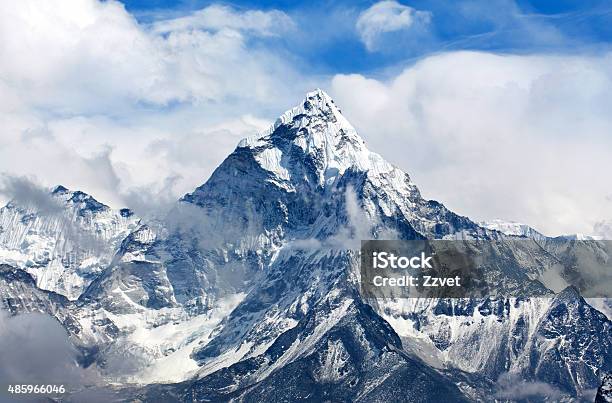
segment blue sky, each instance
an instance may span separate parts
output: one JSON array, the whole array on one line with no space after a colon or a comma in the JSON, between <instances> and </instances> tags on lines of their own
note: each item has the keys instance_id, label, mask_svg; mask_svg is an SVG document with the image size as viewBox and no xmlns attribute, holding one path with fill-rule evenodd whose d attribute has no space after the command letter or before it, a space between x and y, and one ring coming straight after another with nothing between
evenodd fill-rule
<instances>
[{"instance_id":1,"label":"blue sky","mask_svg":"<svg viewBox=\"0 0 612 403\"><path fill-rule=\"evenodd\" d=\"M612 39L612 2L600 0L573 1L567 0L532 1L524 0L459 1L431 0L401 1L401 5L431 14L431 20L419 33L411 29L399 30L385 34L384 43L375 51L367 51L355 28L355 23L362 12L373 5L376 1L248 1L214 2L206 1L122 0L127 9L143 22L189 14L211 4L222 4L238 9L282 10L296 22L296 29L283 37L268 42L300 60L311 72L330 73L379 73L401 67L428 54L457 50L479 50L514 53L594 52L600 47L608 47Z\"/></svg>"}]
</instances>

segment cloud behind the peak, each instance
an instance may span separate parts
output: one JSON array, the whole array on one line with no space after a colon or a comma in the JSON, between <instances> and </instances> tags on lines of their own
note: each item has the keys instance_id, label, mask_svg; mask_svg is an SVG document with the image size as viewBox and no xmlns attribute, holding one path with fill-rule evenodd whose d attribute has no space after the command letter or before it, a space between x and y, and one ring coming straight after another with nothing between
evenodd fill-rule
<instances>
[{"instance_id":1,"label":"cloud behind the peak","mask_svg":"<svg viewBox=\"0 0 612 403\"><path fill-rule=\"evenodd\" d=\"M443 202L459 213L478 220L499 218L527 223L547 234L592 233L595 222L612 217L612 204L607 197L610 192L607 175L612 169L612 118L608 112L612 104L612 57L608 54L599 55L537 56L502 55L480 52L452 52L426 58L386 80L359 75L338 75L333 79L331 92L347 116L372 148L411 174L425 195Z\"/></svg>"},{"instance_id":2,"label":"cloud behind the peak","mask_svg":"<svg viewBox=\"0 0 612 403\"><path fill-rule=\"evenodd\" d=\"M25 177L16 177L4 174L0 176L0 194L13 202L17 205L23 207L30 207L43 214L59 214L63 209L60 203L52 197L50 189L43 187L36 183L32 179Z\"/></svg>"}]
</instances>

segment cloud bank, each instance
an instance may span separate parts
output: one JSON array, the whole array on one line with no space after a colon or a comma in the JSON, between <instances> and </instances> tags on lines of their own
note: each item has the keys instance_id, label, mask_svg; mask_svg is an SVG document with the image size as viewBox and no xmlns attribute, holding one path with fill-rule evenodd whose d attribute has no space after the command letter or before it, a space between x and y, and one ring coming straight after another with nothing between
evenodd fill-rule
<instances>
[{"instance_id":1,"label":"cloud bank","mask_svg":"<svg viewBox=\"0 0 612 403\"><path fill-rule=\"evenodd\" d=\"M58 201L52 197L50 190L39 185L29 178L23 177L16 177L5 175L0 175L0 194L20 206L30 207L45 215L52 215L59 214L65 209Z\"/></svg>"},{"instance_id":2,"label":"cloud bank","mask_svg":"<svg viewBox=\"0 0 612 403\"><path fill-rule=\"evenodd\" d=\"M612 216L608 175L612 167L612 116L608 111L612 104L612 55L608 53L597 56L531 56L501 55L479 52L453 52L425 58L388 79L379 79L358 75L335 75L331 91L347 116L373 149L410 173L425 195L443 202L456 211L477 220L500 218L528 223L544 233L552 235L575 232L592 233L595 222Z\"/></svg>"},{"instance_id":3,"label":"cloud bank","mask_svg":"<svg viewBox=\"0 0 612 403\"><path fill-rule=\"evenodd\" d=\"M9 316L5 311L0 311L0 354L2 358L0 362L0 380L2 384L2 394L6 393L9 384L27 384L38 385L47 384L64 385L66 390L80 389L85 386L94 384L100 381L98 374L92 369L88 370L82 368L77 364L78 352L71 343L65 330L53 317L37 313Z\"/></svg>"},{"instance_id":4,"label":"cloud bank","mask_svg":"<svg viewBox=\"0 0 612 403\"><path fill-rule=\"evenodd\" d=\"M119 192L168 178L180 177L175 190L183 193L200 184L241 138L263 129L269 122L270 110L281 111L312 85L294 69L290 59L273 51L278 36L294 28L291 18L281 11L238 10L225 6L213 5L183 17L158 21L148 24L137 22L118 1L79 0L75 1L54 0L43 2L26 1L0 4L0 136L3 146L0 150L0 171L18 175L39 176L46 185L63 184L71 188L80 188L111 204L125 204Z\"/></svg>"},{"instance_id":5,"label":"cloud bank","mask_svg":"<svg viewBox=\"0 0 612 403\"><path fill-rule=\"evenodd\" d=\"M518 400L527 399L549 399L552 401L560 399L563 395L559 390L548 384L541 382L527 382L515 374L506 373L501 375L497 381L495 397L502 399Z\"/></svg>"}]
</instances>

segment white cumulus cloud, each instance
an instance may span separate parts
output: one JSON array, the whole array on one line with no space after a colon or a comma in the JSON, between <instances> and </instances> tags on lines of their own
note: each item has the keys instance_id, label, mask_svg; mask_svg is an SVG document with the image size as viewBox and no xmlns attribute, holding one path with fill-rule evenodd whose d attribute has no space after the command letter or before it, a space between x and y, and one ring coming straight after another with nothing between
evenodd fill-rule
<instances>
[{"instance_id":1,"label":"white cumulus cloud","mask_svg":"<svg viewBox=\"0 0 612 403\"><path fill-rule=\"evenodd\" d=\"M408 6L403 5L393 0L385 0L374 4L360 14L356 24L356 28L363 43L370 52L377 49L379 39L383 34L408 29L414 26L423 26L429 24L431 17L431 12L420 11Z\"/></svg>"},{"instance_id":2,"label":"white cumulus cloud","mask_svg":"<svg viewBox=\"0 0 612 403\"><path fill-rule=\"evenodd\" d=\"M271 50L270 40L293 27L292 19L279 10L240 10L226 6L212 5L183 17L161 20L151 24L139 23L118 1L78 0L0 2L0 167L0 174L37 177L45 186L60 184L92 193L103 201L117 206L125 203L121 195L126 189L158 183L163 186L164 178L180 178L174 187L178 195L191 190L203 182L242 137L253 134L267 125L269 117L285 109L313 85L294 69L290 61ZM186 150L190 155L178 155L179 150Z\"/></svg>"},{"instance_id":3,"label":"white cumulus cloud","mask_svg":"<svg viewBox=\"0 0 612 403\"><path fill-rule=\"evenodd\" d=\"M217 30L226 29L232 29L246 31L260 35L267 36L277 36L287 32L295 28L295 24L291 18L283 12L278 10L265 11L257 10L247 10L241 13L237 13L228 6L220 5L211 5L188 16L159 21L153 24L154 31L162 33L167 32L173 32L182 30L205 29L213 29Z\"/></svg>"}]
</instances>

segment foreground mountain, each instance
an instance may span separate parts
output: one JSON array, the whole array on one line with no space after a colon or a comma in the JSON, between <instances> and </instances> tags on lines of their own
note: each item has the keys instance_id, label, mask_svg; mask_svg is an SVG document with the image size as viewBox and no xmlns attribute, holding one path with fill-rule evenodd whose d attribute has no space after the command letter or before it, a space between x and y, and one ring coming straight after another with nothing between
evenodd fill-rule
<instances>
[{"instance_id":1,"label":"foreground mountain","mask_svg":"<svg viewBox=\"0 0 612 403\"><path fill-rule=\"evenodd\" d=\"M47 311L62 320L83 353L83 362L95 366L109 380L133 385L120 391L124 396L149 401L171 400L318 401L460 401L514 399L513 382L547 387L525 387L530 401L576 398L599 386L601 377L612 365L611 322L571 288L547 298L423 299L364 299L359 292L359 242L363 239L493 239L503 241L508 237L498 228L487 228L452 212L438 202L423 199L408 175L368 149L328 95L319 90L309 93L301 104L282 115L269 131L242 141L204 184L182 198L163 221L140 224L116 246L116 253L75 302L40 290L16 269L7 267L0 288L5 307L16 313L35 309ZM522 263L536 275L542 272L542 260L527 256ZM562 250L547 250L543 241L545 261L558 259ZM510 255L517 250L509 240L504 249Z\"/></svg>"}]
</instances>

